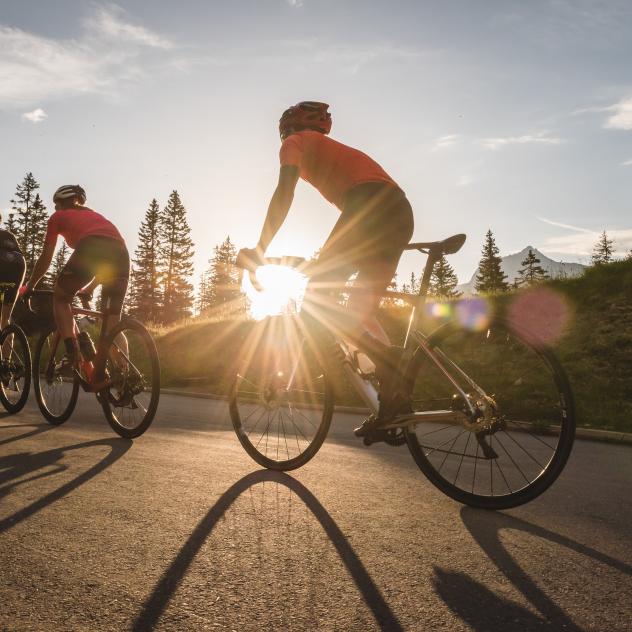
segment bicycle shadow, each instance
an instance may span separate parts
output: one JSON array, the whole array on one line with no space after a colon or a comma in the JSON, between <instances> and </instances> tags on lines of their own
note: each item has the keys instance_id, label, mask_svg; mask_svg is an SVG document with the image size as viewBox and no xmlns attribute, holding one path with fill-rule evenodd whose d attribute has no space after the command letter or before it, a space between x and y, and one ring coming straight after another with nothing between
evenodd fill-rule
<instances>
[{"instance_id":1,"label":"bicycle shadow","mask_svg":"<svg viewBox=\"0 0 632 632\"><path fill-rule=\"evenodd\" d=\"M0 439L0 445L4 445L16 441L38 435L54 428L48 423L27 423L23 424L0 425L0 431L5 429L22 428L33 427L36 429L13 437L5 439ZM4 414L0 414L0 420L5 416L9 416L9 412Z\"/></svg>"},{"instance_id":2,"label":"bicycle shadow","mask_svg":"<svg viewBox=\"0 0 632 632\"><path fill-rule=\"evenodd\" d=\"M131 628L135 632L153 630L185 576L192 562L213 530L236 500L245 492L257 484L268 481L276 482L294 492L316 519L333 545L380 628L398 632L403 628L358 556L334 520L314 495L303 485L295 479L286 474L267 470L260 470L247 475L232 485L217 501L198 524L178 554L161 577Z\"/></svg>"},{"instance_id":3,"label":"bicycle shadow","mask_svg":"<svg viewBox=\"0 0 632 632\"><path fill-rule=\"evenodd\" d=\"M501 531L508 529L525 533L564 547L628 575L632 575L632 566L555 532L513 516L465 507L461 510L461 519L473 538L496 567L540 614L544 619L540 619L529 613L532 621L538 621L539 629L548 623L552 629L561 629L577 632L582 630L557 603L551 599L523 569L502 543L500 537ZM467 609L460 589L452 594L451 590L444 590L442 595L448 606L476 629L490 629L482 627L476 627L475 623L480 623L479 611L481 606ZM519 609L523 607L512 604Z\"/></svg>"},{"instance_id":4,"label":"bicycle shadow","mask_svg":"<svg viewBox=\"0 0 632 632\"><path fill-rule=\"evenodd\" d=\"M87 470L53 491L7 517L0 520L0 533L16 525L42 509L70 493L106 469L123 456L133 444L132 440L118 439L99 439L48 450L38 453L31 453L27 452L0 457L0 498L19 485L35 480L61 473L68 469L61 461L65 454L70 451L85 449L101 446L110 447L110 452Z\"/></svg>"}]
</instances>

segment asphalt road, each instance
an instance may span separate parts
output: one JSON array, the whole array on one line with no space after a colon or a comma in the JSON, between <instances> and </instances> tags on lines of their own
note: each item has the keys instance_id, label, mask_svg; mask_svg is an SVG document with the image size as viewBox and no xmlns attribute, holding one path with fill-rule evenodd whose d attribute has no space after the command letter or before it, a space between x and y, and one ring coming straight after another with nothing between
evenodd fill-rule
<instances>
[{"instance_id":1,"label":"asphalt road","mask_svg":"<svg viewBox=\"0 0 632 632\"><path fill-rule=\"evenodd\" d=\"M225 402L162 395L158 418L147 434L132 443L115 437L93 399L83 394L73 418L61 427L47 426L31 403L19 416L0 418L0 630L345 630L631 630L632 626L632 447L578 441L564 474L547 493L527 506L497 513L464 508L435 490L417 469L405 447L363 446L350 435L355 418L337 413L328 440L312 462L288 476L264 472L245 454L231 430Z\"/></svg>"}]
</instances>

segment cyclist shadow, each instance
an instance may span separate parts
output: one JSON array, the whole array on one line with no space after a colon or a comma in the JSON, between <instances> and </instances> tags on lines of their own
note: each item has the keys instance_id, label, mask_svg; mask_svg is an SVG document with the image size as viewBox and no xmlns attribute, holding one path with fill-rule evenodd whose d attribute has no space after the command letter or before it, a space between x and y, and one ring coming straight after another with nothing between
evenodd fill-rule
<instances>
[{"instance_id":1,"label":"cyclist shadow","mask_svg":"<svg viewBox=\"0 0 632 632\"><path fill-rule=\"evenodd\" d=\"M0 430L18 428L23 428L32 427L36 429L16 436L15 436L4 439L0 439L0 445L4 445L16 441L34 436L46 432L54 427L47 423L34 424L36 423L27 423L25 424L18 424L4 425L0 426ZM0 415L0 419L10 414L5 413Z\"/></svg>"},{"instance_id":2,"label":"cyclist shadow","mask_svg":"<svg viewBox=\"0 0 632 632\"><path fill-rule=\"evenodd\" d=\"M403 628L358 556L332 517L314 495L300 482L284 473L262 470L247 475L231 486L218 500L199 523L189 538L158 582L132 627L135 632L153 630L185 576L191 564L213 530L236 500L253 486L265 482L274 482L285 487L296 495L316 519L333 545L380 628L397 632Z\"/></svg>"},{"instance_id":3,"label":"cyclist shadow","mask_svg":"<svg viewBox=\"0 0 632 632\"><path fill-rule=\"evenodd\" d=\"M451 573L435 568L435 588L449 608L476 630L490 629L489 616L496 614L493 610L502 602L506 625L516 619L521 621L520 630L540 629L547 626L551 629L561 629L577 632L582 630L554 600L550 598L522 568L501 542L501 531L508 529L525 533L564 547L625 574L632 575L632 566L555 532L507 514L490 512L464 507L461 511L461 518L465 526L479 546L497 568L527 600L541 616L540 618L518 604L499 598L486 588L462 573ZM464 595L470 596L464 600Z\"/></svg>"},{"instance_id":4,"label":"cyclist shadow","mask_svg":"<svg viewBox=\"0 0 632 632\"><path fill-rule=\"evenodd\" d=\"M19 485L58 474L67 470L67 466L61 462L65 454L70 451L86 449L101 446L110 447L110 452L85 471L56 489L9 516L0 520L0 533L12 527L78 488L111 465L125 454L134 442L130 440L120 439L100 439L52 449L37 453L27 452L0 457L0 499Z\"/></svg>"}]
</instances>

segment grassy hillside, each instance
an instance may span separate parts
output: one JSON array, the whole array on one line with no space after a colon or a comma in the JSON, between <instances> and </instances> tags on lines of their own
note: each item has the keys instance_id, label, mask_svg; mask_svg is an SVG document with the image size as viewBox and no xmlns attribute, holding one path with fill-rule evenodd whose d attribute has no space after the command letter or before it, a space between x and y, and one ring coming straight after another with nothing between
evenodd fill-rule
<instances>
[{"instance_id":1,"label":"grassy hillside","mask_svg":"<svg viewBox=\"0 0 632 632\"><path fill-rule=\"evenodd\" d=\"M527 319L529 324L551 334L551 343L569 376L576 399L579 424L587 426L632 432L632 260L588 270L585 276L577 279L551 281L540 287L537 293L516 292L503 297L492 304L492 310L513 314ZM204 322L179 328L159 336L157 341L163 369L163 384L169 386L225 394L238 352L257 330L266 327L265 323L243 321ZM391 308L382 312L385 326L394 341L402 341L405 331L407 314L404 308ZM356 403L347 389L343 389L341 403Z\"/></svg>"}]
</instances>

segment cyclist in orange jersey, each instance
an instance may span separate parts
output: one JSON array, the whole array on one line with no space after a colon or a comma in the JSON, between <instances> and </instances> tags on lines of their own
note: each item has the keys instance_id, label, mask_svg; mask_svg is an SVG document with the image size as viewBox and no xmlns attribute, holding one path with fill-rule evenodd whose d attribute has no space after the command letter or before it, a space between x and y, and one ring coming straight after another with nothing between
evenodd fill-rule
<instances>
[{"instance_id":1,"label":"cyclist in orange jersey","mask_svg":"<svg viewBox=\"0 0 632 632\"><path fill-rule=\"evenodd\" d=\"M299 177L313 185L325 198L339 208L341 215L319 253L315 274L310 279L306 293L303 309L309 319L337 329L368 355L375 363L381 394L378 422L383 421L402 411L405 402L398 402L395 393L390 392L390 383L402 349L391 346L388 337L376 317L382 293L392 280L404 248L410 240L414 226L412 209L403 191L381 166L366 154L330 138L331 116L325 103L305 101L287 109L280 118L279 129L281 139L279 180L270 203L258 243L254 249L242 249L238 256L240 265L257 264L287 217ZM364 292L351 295L347 309L342 310L336 300L342 286L357 271L353 285L364 288Z\"/></svg>"}]
</instances>

